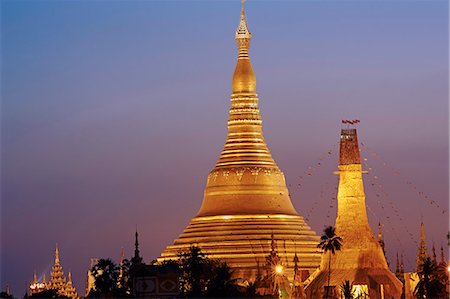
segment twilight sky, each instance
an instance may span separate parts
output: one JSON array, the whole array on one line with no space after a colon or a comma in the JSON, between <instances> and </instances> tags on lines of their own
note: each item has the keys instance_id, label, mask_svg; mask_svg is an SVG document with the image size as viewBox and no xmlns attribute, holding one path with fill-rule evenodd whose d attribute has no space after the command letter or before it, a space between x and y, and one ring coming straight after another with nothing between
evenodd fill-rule
<instances>
[{"instance_id":1,"label":"twilight sky","mask_svg":"<svg viewBox=\"0 0 450 299\"><path fill-rule=\"evenodd\" d=\"M54 245L58 242L64 272L72 271L77 291L83 295L90 257L111 257L117 261L122 247L129 258L132 254L134 232L137 225L140 234L141 252L146 262L150 262L179 235L199 209L207 175L214 165L225 140L231 81L237 55L233 36L239 20L240 1L5 1L1 2L2 47L1 272L1 289L9 282L16 296L22 296L35 269L39 276L48 273L53 262ZM336 205L333 200L338 178L331 173L337 168L337 148L341 119L360 118L359 139L367 146L362 148L362 156L367 158L365 182L369 218L374 230L378 221L383 222L387 253L392 267L396 251L405 253L406 270L413 270L421 216L425 224L428 246L446 244L448 213L448 171L448 84L448 2L443 0L403 1L247 1L246 6L247 20L253 36L250 53L257 80L265 138L278 165L285 173L294 206L319 235L325 225L334 224Z\"/></svg>"}]
</instances>

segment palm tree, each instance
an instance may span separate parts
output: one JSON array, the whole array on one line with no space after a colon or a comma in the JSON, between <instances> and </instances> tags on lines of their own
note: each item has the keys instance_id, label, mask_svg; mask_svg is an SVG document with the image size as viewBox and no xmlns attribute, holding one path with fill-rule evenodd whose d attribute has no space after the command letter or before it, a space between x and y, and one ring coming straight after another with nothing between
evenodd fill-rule
<instances>
[{"instance_id":1,"label":"palm tree","mask_svg":"<svg viewBox=\"0 0 450 299\"><path fill-rule=\"evenodd\" d=\"M354 293L353 286L348 279L347 281L346 279L345 283L344 281L340 287L342 295L345 299L351 299L354 297Z\"/></svg>"},{"instance_id":2,"label":"palm tree","mask_svg":"<svg viewBox=\"0 0 450 299\"><path fill-rule=\"evenodd\" d=\"M335 251L336 251L340 250L342 246L341 242L343 238L341 238L335 234L335 228L331 226L329 226L324 229L324 233L321 237L321 241L318 245L317 247L321 248L325 253L329 251L328 273L328 282L326 294L326 298L328 299L328 293L330 288L331 264L331 254L335 255Z\"/></svg>"},{"instance_id":3,"label":"palm tree","mask_svg":"<svg viewBox=\"0 0 450 299\"><path fill-rule=\"evenodd\" d=\"M94 285L96 290L91 290L88 297L98 297L96 296L105 297L111 297L115 292L117 288L117 282L119 274L119 268L111 259L107 258L108 259L101 259L92 267L91 272L94 277L95 281Z\"/></svg>"},{"instance_id":4,"label":"palm tree","mask_svg":"<svg viewBox=\"0 0 450 299\"><path fill-rule=\"evenodd\" d=\"M420 278L420 279L414 291L414 295L418 298L444 298L448 297L446 293L446 285L440 281L438 277L439 271L437 265L432 261L430 257L427 257L420 266L418 273Z\"/></svg>"},{"instance_id":5,"label":"palm tree","mask_svg":"<svg viewBox=\"0 0 450 299\"><path fill-rule=\"evenodd\" d=\"M211 276L212 261L206 257L199 247L195 246L191 246L186 252L181 252L179 255L178 264L181 272L180 277L180 285L183 296L187 298L198 298L203 297L209 280Z\"/></svg>"},{"instance_id":6,"label":"palm tree","mask_svg":"<svg viewBox=\"0 0 450 299\"><path fill-rule=\"evenodd\" d=\"M211 274L211 278L207 286L207 292L206 294L208 298L233 298L240 297L236 278L232 278L233 274L233 270L224 262L217 261L213 263L213 270Z\"/></svg>"}]
</instances>

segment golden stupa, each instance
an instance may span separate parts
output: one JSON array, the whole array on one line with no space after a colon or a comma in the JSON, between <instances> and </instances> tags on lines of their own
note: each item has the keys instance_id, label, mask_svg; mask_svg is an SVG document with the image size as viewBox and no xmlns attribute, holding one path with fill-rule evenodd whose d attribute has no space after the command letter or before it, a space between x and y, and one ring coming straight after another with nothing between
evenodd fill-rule
<instances>
[{"instance_id":1,"label":"golden stupa","mask_svg":"<svg viewBox=\"0 0 450 299\"><path fill-rule=\"evenodd\" d=\"M320 268L307 279L306 293L309 298L322 298L328 285L328 279L330 279L329 299L340 294L339 286L347 280L352 283L356 296L364 296L368 294L368 298L400 298L402 291L402 284L389 269L381 245L375 238L368 221L366 210L365 195L362 176L363 172L361 162L356 129L352 128L341 129L340 142L340 153L338 171L340 177L338 191L338 208L335 229L336 235L342 238L342 249L332 254L323 252Z\"/></svg>"},{"instance_id":2,"label":"golden stupa","mask_svg":"<svg viewBox=\"0 0 450 299\"><path fill-rule=\"evenodd\" d=\"M258 106L258 97L256 93L256 80L248 53L251 37L245 18L244 6L242 5L241 18L235 37L238 47L238 58L232 81L231 107L229 112L227 140L216 164L208 176L202 205L198 213L174 243L166 248L158 259L159 262L171 259L176 259L178 254L193 245L199 246L209 258L220 259L227 262L234 271L234 275L245 281L253 281L261 267L265 266L267 256L271 250L272 235L283 263L286 277L292 281L294 274L294 256L298 256L298 268L302 271L303 280L318 267L320 260L320 252L317 248L319 238L305 222L292 205L284 176L273 159L264 139L262 131L262 123Z\"/></svg>"}]
</instances>

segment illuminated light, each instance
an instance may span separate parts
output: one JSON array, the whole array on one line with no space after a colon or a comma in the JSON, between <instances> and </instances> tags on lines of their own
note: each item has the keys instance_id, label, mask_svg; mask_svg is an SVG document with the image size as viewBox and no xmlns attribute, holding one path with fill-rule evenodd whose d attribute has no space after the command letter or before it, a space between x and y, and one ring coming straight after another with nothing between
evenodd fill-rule
<instances>
[{"instance_id":1,"label":"illuminated light","mask_svg":"<svg viewBox=\"0 0 450 299\"><path fill-rule=\"evenodd\" d=\"M279 264L275 266L275 273L279 275L282 274L284 269L282 265Z\"/></svg>"},{"instance_id":2,"label":"illuminated light","mask_svg":"<svg viewBox=\"0 0 450 299\"><path fill-rule=\"evenodd\" d=\"M229 215L225 215L227 216L223 216L223 219L228 219L226 220L231 219L233 218L233 217Z\"/></svg>"}]
</instances>

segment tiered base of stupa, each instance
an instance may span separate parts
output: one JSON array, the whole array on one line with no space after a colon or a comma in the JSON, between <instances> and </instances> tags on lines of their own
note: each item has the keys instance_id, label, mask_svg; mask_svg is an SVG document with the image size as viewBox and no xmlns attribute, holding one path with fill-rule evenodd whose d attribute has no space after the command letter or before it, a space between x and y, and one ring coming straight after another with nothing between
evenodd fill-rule
<instances>
[{"instance_id":1,"label":"tiered base of stupa","mask_svg":"<svg viewBox=\"0 0 450 299\"><path fill-rule=\"evenodd\" d=\"M298 256L298 267L302 272L304 279L320 265L321 253L317 246L319 238L304 221L303 217L296 215L274 214L256 214L254 215L226 215L197 217L192 219L190 223L173 245L167 247L158 259L158 262L177 258L180 252L187 251L189 247L194 245L200 247L207 257L227 262L234 272L234 277L239 278L242 282L249 281L254 281L258 274L263 275L266 264L266 258L269 254L271 249L272 235L276 244L277 250L285 270L284 274L291 282L294 275L294 255Z\"/></svg>"}]
</instances>

